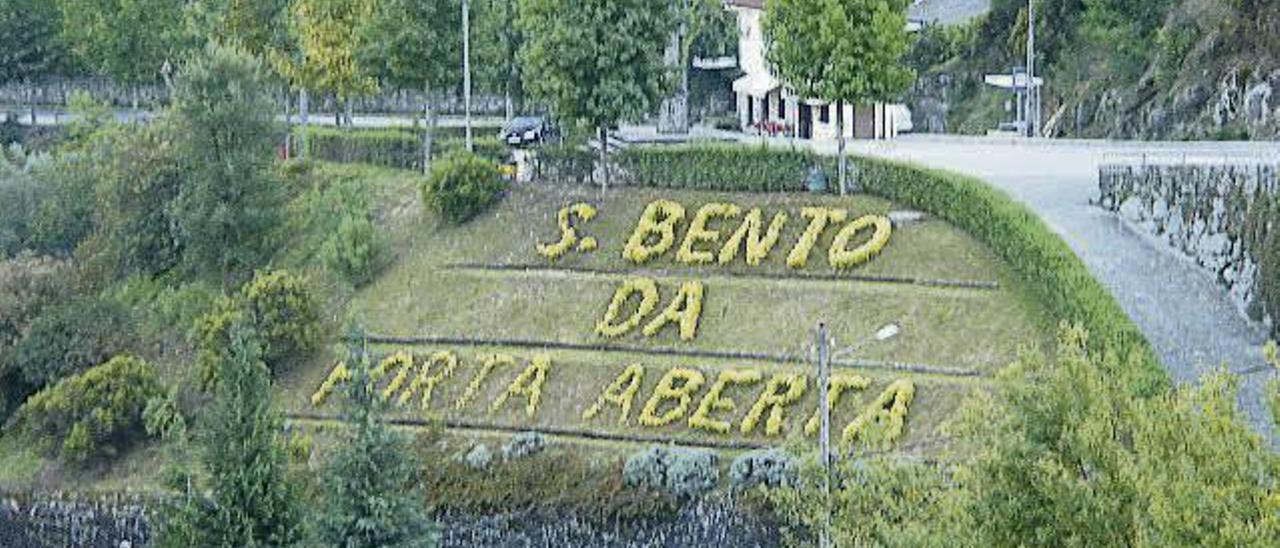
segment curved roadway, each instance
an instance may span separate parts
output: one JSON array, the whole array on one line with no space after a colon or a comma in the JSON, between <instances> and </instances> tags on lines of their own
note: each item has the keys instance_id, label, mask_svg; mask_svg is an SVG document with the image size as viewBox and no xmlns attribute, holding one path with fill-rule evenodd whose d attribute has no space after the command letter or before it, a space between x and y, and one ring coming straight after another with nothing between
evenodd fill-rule
<instances>
[{"instance_id":1,"label":"curved roadway","mask_svg":"<svg viewBox=\"0 0 1280 548\"><path fill-rule=\"evenodd\" d=\"M1098 168L1103 162L1141 158L1144 154L1179 161L1275 161L1277 146L1272 143L1153 143L1081 141L1029 141L1008 139L907 136L895 142L857 143L851 150L876 156L904 160L976 176L1005 191L1037 212L1073 249L1148 337L1174 380L1189 383L1222 364L1242 376L1240 404L1250 423L1276 442L1263 391L1265 384L1274 374L1264 370L1259 348L1266 339L1264 329L1246 319L1209 273L1166 245L1132 229L1113 214L1089 203L1098 197Z\"/></svg>"}]
</instances>

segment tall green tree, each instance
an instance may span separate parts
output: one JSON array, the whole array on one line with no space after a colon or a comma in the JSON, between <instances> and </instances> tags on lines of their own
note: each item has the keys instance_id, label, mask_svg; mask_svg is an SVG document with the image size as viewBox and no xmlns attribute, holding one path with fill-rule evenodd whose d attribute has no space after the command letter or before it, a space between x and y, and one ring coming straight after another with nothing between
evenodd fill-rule
<instances>
[{"instance_id":1,"label":"tall green tree","mask_svg":"<svg viewBox=\"0 0 1280 548\"><path fill-rule=\"evenodd\" d=\"M349 99L377 91L377 81L361 68L357 58L358 30L377 8L374 0L291 0L289 8L291 16L288 28L296 49L295 54L278 57L278 68L293 84L308 92L331 93L336 100L340 111L349 104Z\"/></svg>"},{"instance_id":2,"label":"tall green tree","mask_svg":"<svg viewBox=\"0 0 1280 548\"><path fill-rule=\"evenodd\" d=\"M264 58L269 52L284 47L288 37L289 0L203 0L187 4L187 19L192 33L223 45L236 47L252 55Z\"/></svg>"},{"instance_id":3,"label":"tall green tree","mask_svg":"<svg viewBox=\"0 0 1280 548\"><path fill-rule=\"evenodd\" d=\"M438 531L425 514L425 500L416 480L420 467L407 436L390 428L384 419L388 403L371 377L372 365L362 343L353 343L348 363L352 364L353 374L346 386L345 416L350 429L322 471L323 499L317 527L318 539L324 545L352 548L409 547L435 546L438 542Z\"/></svg>"},{"instance_id":4,"label":"tall green tree","mask_svg":"<svg viewBox=\"0 0 1280 548\"><path fill-rule=\"evenodd\" d=\"M423 165L425 174L430 172L431 152L437 116L433 103L433 95L455 87L460 79L462 54L461 9L459 0L382 0L357 31L359 47L357 59L366 71L392 88L421 90L424 100Z\"/></svg>"},{"instance_id":5,"label":"tall green tree","mask_svg":"<svg viewBox=\"0 0 1280 548\"><path fill-rule=\"evenodd\" d=\"M172 207L188 268L195 273L219 276L225 288L247 277L271 253L273 233L280 221L281 188L273 175L273 133L277 130L261 62L233 48L208 45L201 56L189 61L178 77L173 115L175 147L186 176Z\"/></svg>"},{"instance_id":6,"label":"tall green tree","mask_svg":"<svg viewBox=\"0 0 1280 548\"><path fill-rule=\"evenodd\" d=\"M675 16L670 2L647 0L519 0L517 23L525 39L519 55L526 90L536 99L550 106L560 120L593 128L597 130L605 187L609 184L607 131L621 122L637 120L652 113L671 87L670 71L662 59Z\"/></svg>"},{"instance_id":7,"label":"tall green tree","mask_svg":"<svg viewBox=\"0 0 1280 548\"><path fill-rule=\"evenodd\" d=\"M202 415L196 435L198 463L207 481L208 498L201 495L204 490L198 484L190 488L184 504L172 510L162 523L159 544L168 547L205 546L288 546L297 543L301 536L301 510L296 486L287 476L287 455L283 438L282 419L274 404L268 368L261 358L261 346L253 330L242 324L233 328L226 357L218 364L212 402Z\"/></svg>"},{"instance_id":8,"label":"tall green tree","mask_svg":"<svg viewBox=\"0 0 1280 548\"><path fill-rule=\"evenodd\" d=\"M63 39L73 53L90 69L111 77L116 83L133 87L133 107L137 107L137 85L158 82L167 66L174 67L193 43L186 31L183 16L183 3L170 0L55 0L61 11Z\"/></svg>"},{"instance_id":9,"label":"tall green tree","mask_svg":"<svg viewBox=\"0 0 1280 548\"><path fill-rule=\"evenodd\" d=\"M503 93L506 119L511 120L522 101L519 61L517 57L523 36L516 24L517 4L509 0L478 0L471 3L473 9L471 38L474 75L481 89Z\"/></svg>"},{"instance_id":10,"label":"tall green tree","mask_svg":"<svg viewBox=\"0 0 1280 548\"><path fill-rule=\"evenodd\" d=\"M907 0L771 0L765 3L765 13L762 22L766 46L766 58L779 78L802 97L821 99L838 105L837 123L839 156L839 182L842 195L847 189L843 105L892 100L912 83L913 74L901 61L909 46L906 24Z\"/></svg>"}]
</instances>

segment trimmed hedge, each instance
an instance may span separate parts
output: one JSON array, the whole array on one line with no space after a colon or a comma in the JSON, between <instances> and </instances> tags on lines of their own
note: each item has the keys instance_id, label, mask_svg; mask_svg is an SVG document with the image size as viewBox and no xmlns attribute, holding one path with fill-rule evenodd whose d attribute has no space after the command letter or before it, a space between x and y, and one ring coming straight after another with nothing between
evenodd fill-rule
<instances>
[{"instance_id":1,"label":"trimmed hedge","mask_svg":"<svg viewBox=\"0 0 1280 548\"><path fill-rule=\"evenodd\" d=\"M722 144L692 144L668 146L637 146L624 149L613 156L612 161L621 173L621 177L630 184L655 187L706 190L751 191L806 191L805 180L811 168L817 163L830 175L836 172L835 158L816 155L813 151L793 149L788 150L753 146Z\"/></svg>"},{"instance_id":2,"label":"trimmed hedge","mask_svg":"<svg viewBox=\"0 0 1280 548\"><path fill-rule=\"evenodd\" d=\"M306 156L313 159L342 163L362 163L398 169L421 169L422 140L420 132L397 128L377 129L336 128L319 126L294 128L295 142L299 147L306 142ZM505 161L509 154L506 146L493 136L478 136L474 138L475 151L477 155L495 162ZM432 151L433 159L440 158L454 151L465 149L465 139L437 128Z\"/></svg>"},{"instance_id":3,"label":"trimmed hedge","mask_svg":"<svg viewBox=\"0 0 1280 548\"><path fill-rule=\"evenodd\" d=\"M975 178L898 162L862 157L850 157L865 191L909 207L926 211L973 235L1008 263L1028 285L1054 319L1080 324L1090 332L1090 346L1115 355L1121 363L1138 363L1136 370L1112 371L1134 394L1149 395L1168 387L1169 381L1149 343L1114 299L1089 272L1072 250L1031 211L1002 192ZM614 158L630 185L726 191L805 191L804 179L814 162L822 166L830 178L836 171L836 158L806 151L767 149L747 145L698 144L674 146L635 146L622 151Z\"/></svg>"}]
</instances>

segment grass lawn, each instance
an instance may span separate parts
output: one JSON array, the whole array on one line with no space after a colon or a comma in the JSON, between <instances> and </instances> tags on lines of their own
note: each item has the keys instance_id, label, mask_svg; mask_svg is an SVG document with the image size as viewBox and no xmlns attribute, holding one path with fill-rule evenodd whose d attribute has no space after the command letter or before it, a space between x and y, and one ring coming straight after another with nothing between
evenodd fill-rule
<instances>
[{"instance_id":1,"label":"grass lawn","mask_svg":"<svg viewBox=\"0 0 1280 548\"><path fill-rule=\"evenodd\" d=\"M725 393L737 406L715 417L733 421L734 431L723 435L689 428L686 422L721 370L759 369L767 379L778 372L808 373L813 367L804 361L732 359L720 353L753 353L807 356L817 320L828 322L838 348L854 345L890 322L902 327L900 337L866 346L847 358L978 371L977 377L875 368L848 370L873 381L867 390L848 394L834 410L837 430L861 413L893 380L912 379L917 389L899 447L908 450L939 438L938 428L966 395L986 384L987 376L1013 360L1022 347L1042 347L1051 340L1041 310L1001 261L972 238L941 221L929 220L897 226L881 255L847 273L832 269L825 258L836 228L825 230L804 270L789 269L784 258L809 222L798 215L802 206L845 208L852 217L897 209L891 203L869 196L733 193L624 188L607 190L576 186L518 185L492 210L461 226L448 226L419 207L415 187L387 172L379 172L394 203L386 218L397 261L375 281L355 293L347 314L362 321L370 333L387 336L468 339L475 344L456 346L436 344L374 345L377 353L406 350L423 356L442 349L456 352L462 363L452 378L442 383L425 412L416 402L398 413L405 418L435 416L472 425L591 432L693 443L732 441L774 446L804 439L800 428L816 407L818 390L812 377L803 399L785 409L784 435L765 437L763 422L749 435L737 429L766 383L731 388ZM674 261L675 252L697 207L710 202L731 202L745 209L761 207L767 220L784 210L790 217L774 250L761 266L747 266L740 256L734 264L691 267ZM682 342L673 325L651 338L634 331L616 339L603 339L594 331L619 283L637 275L657 280L664 308L681 281L698 280L706 287L697 337ZM680 202L687 212L671 250L640 267L623 258L621 251L647 203L659 198ZM641 427L635 419L663 373L674 366L697 369L708 379L681 420L664 427ZM591 222L579 224L579 235L596 237L600 247L591 253L570 253L554 263L536 253L536 244L555 242L561 235L555 218L560 208L575 202L590 202L600 212ZM627 365L637 363L647 367L642 387L633 404L629 425L619 426L616 407L587 422L581 414ZM488 406L539 353L553 360L540 407L533 419L524 415L524 398L515 398L494 414ZM333 404L316 411L308 400L327 375L332 356L290 375L282 382L288 408L301 412L335 412ZM508 353L519 361L517 367L492 373L479 396L463 409L454 405L487 354ZM885 278L995 283L995 287L938 286L875 280ZM546 349L493 345L492 340L576 345L572 348ZM718 220L709 227L726 238L737 222ZM719 357L655 355L670 350L714 353Z\"/></svg>"}]
</instances>

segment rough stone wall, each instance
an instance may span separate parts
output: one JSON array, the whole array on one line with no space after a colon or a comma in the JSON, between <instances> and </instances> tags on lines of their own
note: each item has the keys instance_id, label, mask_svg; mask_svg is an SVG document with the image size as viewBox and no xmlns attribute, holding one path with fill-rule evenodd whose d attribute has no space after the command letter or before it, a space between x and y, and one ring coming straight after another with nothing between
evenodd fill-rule
<instances>
[{"instance_id":1,"label":"rough stone wall","mask_svg":"<svg viewBox=\"0 0 1280 548\"><path fill-rule=\"evenodd\" d=\"M146 506L142 500L128 495L115 495L92 497L64 494L42 496L0 496L0 546L29 547L133 548L146 545L150 539L150 531L147 524Z\"/></svg>"},{"instance_id":2,"label":"rough stone wall","mask_svg":"<svg viewBox=\"0 0 1280 548\"><path fill-rule=\"evenodd\" d=\"M1100 170L1101 206L1117 213L1143 230L1162 240L1214 274L1217 280L1227 288L1239 307L1253 319L1271 324L1271 318L1280 316L1275 310L1268 310L1261 277L1275 225L1274 219L1279 165L1256 164L1244 165L1175 164L1171 165L1105 165Z\"/></svg>"},{"instance_id":3,"label":"rough stone wall","mask_svg":"<svg viewBox=\"0 0 1280 548\"><path fill-rule=\"evenodd\" d=\"M614 521L606 524L569 513L562 515L546 515L527 513L478 516L457 514L438 517L442 529L441 546L445 548L472 548L522 546L592 547L596 546L635 547L727 546L771 548L782 546L782 535L778 526L761 519L730 497L717 496L686 502L672 518L658 520ZM117 495L89 498L73 495L60 494L45 496L18 496L0 495L0 547L138 548L148 546L152 541L145 502L134 497Z\"/></svg>"}]
</instances>

